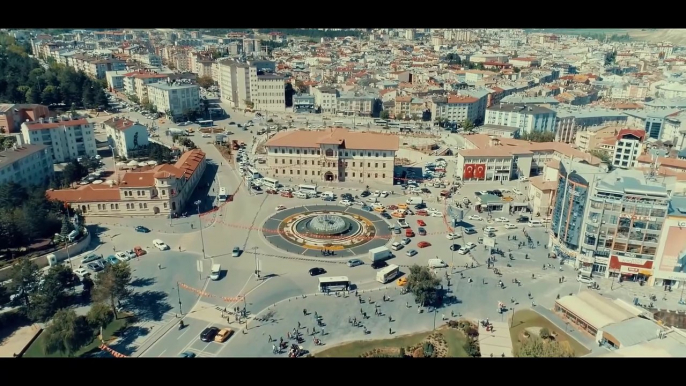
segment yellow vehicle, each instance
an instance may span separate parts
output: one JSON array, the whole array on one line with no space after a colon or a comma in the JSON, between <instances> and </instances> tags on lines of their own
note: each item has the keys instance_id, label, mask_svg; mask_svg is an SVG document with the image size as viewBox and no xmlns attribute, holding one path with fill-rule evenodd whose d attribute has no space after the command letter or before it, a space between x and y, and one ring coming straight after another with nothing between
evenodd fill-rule
<instances>
[{"instance_id":1,"label":"yellow vehicle","mask_svg":"<svg viewBox=\"0 0 686 386\"><path fill-rule=\"evenodd\" d=\"M402 287L403 286L407 285L407 278L403 276L396 281L397 285Z\"/></svg>"},{"instance_id":2,"label":"yellow vehicle","mask_svg":"<svg viewBox=\"0 0 686 386\"><path fill-rule=\"evenodd\" d=\"M194 129L192 128L188 128L188 130L186 130L190 133L194 133Z\"/></svg>"},{"instance_id":3,"label":"yellow vehicle","mask_svg":"<svg viewBox=\"0 0 686 386\"><path fill-rule=\"evenodd\" d=\"M395 211L396 212L391 213L391 216L397 218L405 218L405 215L403 213Z\"/></svg>"},{"instance_id":4,"label":"yellow vehicle","mask_svg":"<svg viewBox=\"0 0 686 386\"><path fill-rule=\"evenodd\" d=\"M396 206L400 209L408 209L408 205L405 203L401 203Z\"/></svg>"},{"instance_id":5,"label":"yellow vehicle","mask_svg":"<svg viewBox=\"0 0 686 386\"><path fill-rule=\"evenodd\" d=\"M233 333L233 330L229 328L222 328L217 334L214 339L215 342L221 343L225 342Z\"/></svg>"},{"instance_id":6,"label":"yellow vehicle","mask_svg":"<svg viewBox=\"0 0 686 386\"><path fill-rule=\"evenodd\" d=\"M385 208L382 206L377 206L379 207L374 207L374 211L381 213L381 212L385 212Z\"/></svg>"}]
</instances>

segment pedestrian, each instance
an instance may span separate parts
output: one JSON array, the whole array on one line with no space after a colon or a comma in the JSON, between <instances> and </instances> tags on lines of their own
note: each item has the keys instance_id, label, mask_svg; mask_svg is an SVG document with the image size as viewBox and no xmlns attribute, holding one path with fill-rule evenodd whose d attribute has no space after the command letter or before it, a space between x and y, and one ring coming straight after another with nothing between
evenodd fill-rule
<instances>
[{"instance_id":1,"label":"pedestrian","mask_svg":"<svg viewBox=\"0 0 686 386\"><path fill-rule=\"evenodd\" d=\"M287 338L290 339L291 339L291 335L290 331L288 332L287 333Z\"/></svg>"},{"instance_id":2,"label":"pedestrian","mask_svg":"<svg viewBox=\"0 0 686 386\"><path fill-rule=\"evenodd\" d=\"M445 321L446 319L445 314L442 314L442 320Z\"/></svg>"},{"instance_id":3,"label":"pedestrian","mask_svg":"<svg viewBox=\"0 0 686 386\"><path fill-rule=\"evenodd\" d=\"M181 250L181 246L178 247L179 253Z\"/></svg>"},{"instance_id":4,"label":"pedestrian","mask_svg":"<svg viewBox=\"0 0 686 386\"><path fill-rule=\"evenodd\" d=\"M361 307L360 312L362 314L364 314L363 310Z\"/></svg>"},{"instance_id":5,"label":"pedestrian","mask_svg":"<svg viewBox=\"0 0 686 386\"><path fill-rule=\"evenodd\" d=\"M273 344L272 347L273 345L273 353L275 354L277 353L277 349L276 345Z\"/></svg>"},{"instance_id":6,"label":"pedestrian","mask_svg":"<svg viewBox=\"0 0 686 386\"><path fill-rule=\"evenodd\" d=\"M409 308L410 307L409 302L406 302L406 308Z\"/></svg>"},{"instance_id":7,"label":"pedestrian","mask_svg":"<svg viewBox=\"0 0 686 386\"><path fill-rule=\"evenodd\" d=\"M307 310L305 309L303 309L303 315L306 316L307 314Z\"/></svg>"},{"instance_id":8,"label":"pedestrian","mask_svg":"<svg viewBox=\"0 0 686 386\"><path fill-rule=\"evenodd\" d=\"M318 319L319 317L317 312L315 310L314 315L315 319Z\"/></svg>"},{"instance_id":9,"label":"pedestrian","mask_svg":"<svg viewBox=\"0 0 686 386\"><path fill-rule=\"evenodd\" d=\"M302 328L301 327L301 323L299 322L296 324L298 325L298 329Z\"/></svg>"},{"instance_id":10,"label":"pedestrian","mask_svg":"<svg viewBox=\"0 0 686 386\"><path fill-rule=\"evenodd\" d=\"M272 338L270 334L268 337L268 342L272 342Z\"/></svg>"},{"instance_id":11,"label":"pedestrian","mask_svg":"<svg viewBox=\"0 0 686 386\"><path fill-rule=\"evenodd\" d=\"M389 314L388 319L389 323L392 322L392 318Z\"/></svg>"},{"instance_id":12,"label":"pedestrian","mask_svg":"<svg viewBox=\"0 0 686 386\"><path fill-rule=\"evenodd\" d=\"M161 270L161 264L158 264L158 269Z\"/></svg>"},{"instance_id":13,"label":"pedestrian","mask_svg":"<svg viewBox=\"0 0 686 386\"><path fill-rule=\"evenodd\" d=\"M392 334L392 328L389 327L389 334Z\"/></svg>"},{"instance_id":14,"label":"pedestrian","mask_svg":"<svg viewBox=\"0 0 686 386\"><path fill-rule=\"evenodd\" d=\"M309 328L306 328L306 332L309 336L310 332Z\"/></svg>"}]
</instances>

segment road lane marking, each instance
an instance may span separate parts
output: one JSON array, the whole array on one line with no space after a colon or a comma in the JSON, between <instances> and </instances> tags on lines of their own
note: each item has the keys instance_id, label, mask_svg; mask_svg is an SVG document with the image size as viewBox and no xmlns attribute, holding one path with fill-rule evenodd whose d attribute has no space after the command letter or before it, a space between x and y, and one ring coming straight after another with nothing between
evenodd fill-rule
<instances>
[{"instance_id":1,"label":"road lane marking","mask_svg":"<svg viewBox=\"0 0 686 386\"><path fill-rule=\"evenodd\" d=\"M179 355L184 352L189 350L188 349L195 343L195 340L193 339L185 346L184 347L177 355ZM208 323L201 331L201 332L205 329L211 326L212 326L213 323Z\"/></svg>"},{"instance_id":2,"label":"road lane marking","mask_svg":"<svg viewBox=\"0 0 686 386\"><path fill-rule=\"evenodd\" d=\"M185 330L187 331L181 332L183 333L179 335L177 339L178 340L179 340L190 330L186 329Z\"/></svg>"},{"instance_id":3,"label":"road lane marking","mask_svg":"<svg viewBox=\"0 0 686 386\"><path fill-rule=\"evenodd\" d=\"M163 355L166 351L167 350L162 351L158 356L158 357L162 357Z\"/></svg>"}]
</instances>

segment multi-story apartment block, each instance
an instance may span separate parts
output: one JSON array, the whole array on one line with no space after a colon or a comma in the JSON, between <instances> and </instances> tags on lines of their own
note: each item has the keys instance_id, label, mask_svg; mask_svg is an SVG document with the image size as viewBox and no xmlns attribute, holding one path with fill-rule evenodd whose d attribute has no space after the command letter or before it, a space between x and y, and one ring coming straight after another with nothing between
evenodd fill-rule
<instances>
[{"instance_id":1,"label":"multi-story apartment block","mask_svg":"<svg viewBox=\"0 0 686 386\"><path fill-rule=\"evenodd\" d=\"M680 196L673 196L670 201L666 220L663 226L655 260L653 266L653 275L648 283L655 286L661 286L667 289L676 289L681 287L682 291L686 283L686 243L683 242L686 240L686 197Z\"/></svg>"},{"instance_id":2,"label":"multi-story apartment block","mask_svg":"<svg viewBox=\"0 0 686 386\"><path fill-rule=\"evenodd\" d=\"M252 72L251 70L250 77L251 96L254 110L273 112L286 112L285 101L285 78L280 75L268 73Z\"/></svg>"},{"instance_id":3,"label":"multi-story apartment block","mask_svg":"<svg viewBox=\"0 0 686 386\"><path fill-rule=\"evenodd\" d=\"M577 132L575 140L575 146L580 150L586 152L598 149L605 140L615 137L621 128L616 126L596 126L588 128L584 131Z\"/></svg>"},{"instance_id":4,"label":"multi-story apartment block","mask_svg":"<svg viewBox=\"0 0 686 386\"><path fill-rule=\"evenodd\" d=\"M162 81L168 78L168 75L165 75L152 72L142 71L138 71L125 74L123 78L124 92L127 95L135 95L141 102L148 98L148 85Z\"/></svg>"},{"instance_id":5,"label":"multi-story apartment block","mask_svg":"<svg viewBox=\"0 0 686 386\"><path fill-rule=\"evenodd\" d=\"M315 104L318 109L323 113L336 113L337 109L337 105L338 91L332 87L321 86L312 88L312 93L315 99Z\"/></svg>"},{"instance_id":6,"label":"multi-story apartment block","mask_svg":"<svg viewBox=\"0 0 686 386\"><path fill-rule=\"evenodd\" d=\"M499 125L516 127L520 128L522 135L534 132L555 132L556 115L555 111L541 106L500 104L486 109L485 123Z\"/></svg>"},{"instance_id":7,"label":"multi-story apartment block","mask_svg":"<svg viewBox=\"0 0 686 386\"><path fill-rule=\"evenodd\" d=\"M55 163L69 162L83 156L94 157L97 153L95 138L92 124L88 122L86 118L72 119L65 117L58 117L46 119L40 118L34 122L24 122L21 126L21 132L25 143L29 144L44 145L48 146L48 151L51 161Z\"/></svg>"},{"instance_id":8,"label":"multi-story apartment block","mask_svg":"<svg viewBox=\"0 0 686 386\"><path fill-rule=\"evenodd\" d=\"M412 96L407 95L405 96L396 96L395 100L395 104L393 112L396 118L400 119L403 117L410 117L410 105L412 100Z\"/></svg>"},{"instance_id":9,"label":"multi-story apartment block","mask_svg":"<svg viewBox=\"0 0 686 386\"><path fill-rule=\"evenodd\" d=\"M126 75L130 73L129 71L106 71L106 77L108 88L112 91L124 91L125 87L124 79ZM132 88L132 86L129 87Z\"/></svg>"},{"instance_id":10,"label":"multi-story apartment block","mask_svg":"<svg viewBox=\"0 0 686 386\"><path fill-rule=\"evenodd\" d=\"M95 185L90 184L74 189L51 190L46 193L49 199L56 200L69 204L73 208L79 208L85 216L145 216L158 215L165 218L173 214L179 214L189 205L192 194L203 174L206 167L206 156L201 150L195 149L181 155L178 161L174 165L164 164L134 172L126 172L122 175L118 175L116 183Z\"/></svg>"},{"instance_id":11,"label":"multi-story apartment block","mask_svg":"<svg viewBox=\"0 0 686 386\"><path fill-rule=\"evenodd\" d=\"M638 130L622 129L617 135L613 153L611 156L613 166L624 169L637 167L638 158L643 152L643 142L646 133L642 130Z\"/></svg>"},{"instance_id":12,"label":"multi-story apartment block","mask_svg":"<svg viewBox=\"0 0 686 386\"><path fill-rule=\"evenodd\" d=\"M200 108L200 99L199 86L191 84L163 82L153 83L148 84L148 99L151 104L155 106L158 111L167 112L174 117L179 117L189 111L198 111Z\"/></svg>"},{"instance_id":13,"label":"multi-story apartment block","mask_svg":"<svg viewBox=\"0 0 686 386\"><path fill-rule=\"evenodd\" d=\"M0 104L0 132L8 134L9 133L16 133L20 132L22 123L26 121L35 121L41 118L49 118L50 114L47 106L36 104Z\"/></svg>"},{"instance_id":14,"label":"multi-story apartment block","mask_svg":"<svg viewBox=\"0 0 686 386\"><path fill-rule=\"evenodd\" d=\"M450 95L447 97L435 97L431 106L431 114L432 120L444 119L452 123L460 123L468 120L473 123L476 122L479 117L479 99L474 97L459 95Z\"/></svg>"},{"instance_id":15,"label":"multi-story apartment block","mask_svg":"<svg viewBox=\"0 0 686 386\"><path fill-rule=\"evenodd\" d=\"M220 96L221 100L235 108L245 108L251 105L256 109L271 109L269 111L285 111L285 81L283 77L277 77L272 74L276 67L274 62L266 61L254 61L246 63L241 63L230 60L219 61L219 76ZM281 81L281 92L277 87ZM260 108L257 105L259 100Z\"/></svg>"},{"instance_id":16,"label":"multi-story apartment block","mask_svg":"<svg viewBox=\"0 0 686 386\"><path fill-rule=\"evenodd\" d=\"M540 63L539 59L531 57L525 57L521 58L514 58L509 60L509 64L513 65L514 67L521 68L536 67L540 65Z\"/></svg>"},{"instance_id":17,"label":"multi-story apartment block","mask_svg":"<svg viewBox=\"0 0 686 386\"><path fill-rule=\"evenodd\" d=\"M117 156L131 158L135 151L148 145L148 132L147 127L137 122L122 118L114 117L102 123L106 133L109 145Z\"/></svg>"},{"instance_id":18,"label":"multi-story apartment block","mask_svg":"<svg viewBox=\"0 0 686 386\"><path fill-rule=\"evenodd\" d=\"M104 79L106 76L107 71L121 71L126 69L126 62L118 59L106 58L82 54L76 54L68 58L66 65L74 68L78 71L82 71L93 78Z\"/></svg>"},{"instance_id":19,"label":"multi-story apartment block","mask_svg":"<svg viewBox=\"0 0 686 386\"><path fill-rule=\"evenodd\" d=\"M48 153L48 147L44 145L34 145L28 144L22 146L16 145L11 148L0 151L0 184L12 182L25 186L41 186L48 182L54 171L53 164Z\"/></svg>"},{"instance_id":20,"label":"multi-story apartment block","mask_svg":"<svg viewBox=\"0 0 686 386\"><path fill-rule=\"evenodd\" d=\"M140 63L150 67L162 67L162 57L153 53L138 53L132 55L132 59Z\"/></svg>"},{"instance_id":21,"label":"multi-story apartment block","mask_svg":"<svg viewBox=\"0 0 686 386\"><path fill-rule=\"evenodd\" d=\"M376 97L371 95L360 95L350 92L343 92L337 100L338 105L337 108L337 112L349 115L372 116L375 108Z\"/></svg>"},{"instance_id":22,"label":"multi-story apartment block","mask_svg":"<svg viewBox=\"0 0 686 386\"><path fill-rule=\"evenodd\" d=\"M338 128L316 131L291 131L278 133L266 143L268 176L278 179L297 179L308 182L321 181L351 181L363 183L377 182L392 185L394 168L395 156L399 148L399 137L395 135L349 131L345 129Z\"/></svg>"}]
</instances>

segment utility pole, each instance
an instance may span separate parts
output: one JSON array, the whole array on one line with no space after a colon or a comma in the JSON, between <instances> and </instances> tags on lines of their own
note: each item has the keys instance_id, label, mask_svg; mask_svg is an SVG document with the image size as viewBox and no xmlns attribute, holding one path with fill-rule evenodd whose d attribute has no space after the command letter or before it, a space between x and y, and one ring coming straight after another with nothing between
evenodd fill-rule
<instances>
[{"instance_id":1,"label":"utility pole","mask_svg":"<svg viewBox=\"0 0 686 386\"><path fill-rule=\"evenodd\" d=\"M177 293L178 297L179 313L181 315L183 315L182 308L182 303L180 293L180 285L178 281L177 284Z\"/></svg>"},{"instance_id":2,"label":"utility pole","mask_svg":"<svg viewBox=\"0 0 686 386\"><path fill-rule=\"evenodd\" d=\"M253 247L255 262L255 274L258 280L260 279L260 275L259 262L257 256L257 251L258 247Z\"/></svg>"},{"instance_id":3,"label":"utility pole","mask_svg":"<svg viewBox=\"0 0 686 386\"><path fill-rule=\"evenodd\" d=\"M203 230L202 221L200 215L200 208L201 200L198 200L194 202L196 204L199 222L200 227L200 231L202 247L203 259L206 259L206 255L205 248Z\"/></svg>"}]
</instances>

